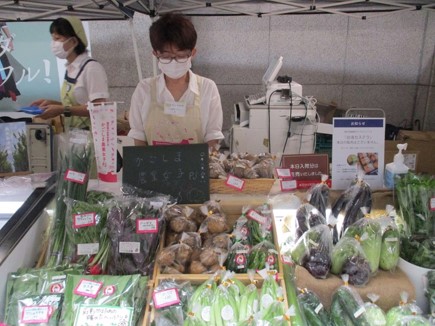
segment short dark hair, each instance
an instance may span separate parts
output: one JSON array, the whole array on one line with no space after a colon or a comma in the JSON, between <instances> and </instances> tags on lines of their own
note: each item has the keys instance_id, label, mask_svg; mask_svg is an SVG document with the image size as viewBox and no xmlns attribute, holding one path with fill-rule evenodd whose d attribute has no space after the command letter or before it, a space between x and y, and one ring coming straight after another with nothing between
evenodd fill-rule
<instances>
[{"instance_id":1,"label":"short dark hair","mask_svg":"<svg viewBox=\"0 0 435 326\"><path fill-rule=\"evenodd\" d=\"M68 20L64 18L56 18L51 24L49 29L50 33L51 34L56 33L62 36L67 37L74 37L78 40L78 44L74 49L75 52L78 56L86 51L86 47L85 45L76 34L73 28Z\"/></svg>"},{"instance_id":2,"label":"short dark hair","mask_svg":"<svg viewBox=\"0 0 435 326\"><path fill-rule=\"evenodd\" d=\"M149 30L150 40L153 50L162 52L167 44L175 46L180 50L192 50L195 48L197 39L197 34L193 23L183 15L175 13L169 13L163 15L151 25Z\"/></svg>"}]
</instances>

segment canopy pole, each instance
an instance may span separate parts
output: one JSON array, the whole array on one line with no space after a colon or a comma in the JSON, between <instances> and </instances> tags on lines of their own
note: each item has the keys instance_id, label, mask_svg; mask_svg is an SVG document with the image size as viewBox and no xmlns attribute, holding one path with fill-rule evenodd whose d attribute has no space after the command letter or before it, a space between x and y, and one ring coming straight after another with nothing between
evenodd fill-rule
<instances>
[{"instance_id":1,"label":"canopy pole","mask_svg":"<svg viewBox=\"0 0 435 326\"><path fill-rule=\"evenodd\" d=\"M134 32L133 19L129 19L129 25L131 33L131 37L132 37L134 53L136 62L138 75L138 76L140 82L143 78L142 75L142 72L140 60L137 43L137 40Z\"/></svg>"}]
</instances>

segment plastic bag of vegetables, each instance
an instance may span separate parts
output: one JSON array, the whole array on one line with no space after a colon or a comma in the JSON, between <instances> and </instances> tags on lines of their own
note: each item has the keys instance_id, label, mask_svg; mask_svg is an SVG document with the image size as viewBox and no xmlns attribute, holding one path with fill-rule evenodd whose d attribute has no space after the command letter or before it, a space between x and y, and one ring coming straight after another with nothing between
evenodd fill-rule
<instances>
[{"instance_id":1,"label":"plastic bag of vegetables","mask_svg":"<svg viewBox=\"0 0 435 326\"><path fill-rule=\"evenodd\" d=\"M230 284L229 282L222 282L215 291L214 299L211 306L210 325L222 326L227 325L233 325L239 321L239 306L238 297L234 297L234 291L229 290Z\"/></svg>"},{"instance_id":2,"label":"plastic bag of vegetables","mask_svg":"<svg viewBox=\"0 0 435 326\"><path fill-rule=\"evenodd\" d=\"M152 298L152 304L155 309L155 315L152 325L159 326L182 326L187 316L189 301L194 292L190 282L177 282L173 280L166 279L161 281L159 285L154 288Z\"/></svg>"},{"instance_id":3,"label":"plastic bag of vegetables","mask_svg":"<svg viewBox=\"0 0 435 326\"><path fill-rule=\"evenodd\" d=\"M226 264L226 268L231 271L238 273L246 273L248 268L248 262L249 252L245 245L241 242L235 242L230 249L227 257Z\"/></svg>"},{"instance_id":4,"label":"plastic bag of vegetables","mask_svg":"<svg viewBox=\"0 0 435 326\"><path fill-rule=\"evenodd\" d=\"M387 326L397 326L402 325L401 321L404 317L409 316L421 315L424 313L419 306L414 302L408 302L409 294L406 292L402 292L400 295L401 299L399 305L389 309L386 315L387 321Z\"/></svg>"},{"instance_id":5,"label":"plastic bag of vegetables","mask_svg":"<svg viewBox=\"0 0 435 326\"><path fill-rule=\"evenodd\" d=\"M265 240L252 247L252 248L249 254L248 261L248 269L260 270L265 268L267 263L270 269L278 269L278 253L276 249L274 244L267 240Z\"/></svg>"},{"instance_id":6,"label":"plastic bag of vegetables","mask_svg":"<svg viewBox=\"0 0 435 326\"><path fill-rule=\"evenodd\" d=\"M265 239L273 243L272 222L272 210L269 204L266 203L253 209L249 209L246 214L249 222L248 223L253 246L261 242Z\"/></svg>"},{"instance_id":7,"label":"plastic bag of vegetables","mask_svg":"<svg viewBox=\"0 0 435 326\"><path fill-rule=\"evenodd\" d=\"M382 236L381 227L379 221L375 218L371 218L369 215L365 214L364 217L358 220L354 223L349 226L344 233L344 237L352 237L358 240L361 246L370 265L370 269L372 273L376 273L379 267L380 256L381 252L382 240ZM366 210L362 207L363 212Z\"/></svg>"},{"instance_id":8,"label":"plastic bag of vegetables","mask_svg":"<svg viewBox=\"0 0 435 326\"><path fill-rule=\"evenodd\" d=\"M311 228L318 225L326 225L326 220L323 214L315 207L309 203L305 203L300 206L296 211L295 226L295 232L294 239L298 239L303 236L303 234Z\"/></svg>"},{"instance_id":9,"label":"plastic bag of vegetables","mask_svg":"<svg viewBox=\"0 0 435 326\"><path fill-rule=\"evenodd\" d=\"M301 307L304 313L308 323L311 326L331 326L333 325L330 320L329 314L326 309L321 302L318 296L313 291L306 289L301 289L298 295L298 299L301 305Z\"/></svg>"},{"instance_id":10,"label":"plastic bag of vegetables","mask_svg":"<svg viewBox=\"0 0 435 326\"><path fill-rule=\"evenodd\" d=\"M145 303L147 292L146 290L148 278L136 274L134 275L115 276L107 275L68 275L64 295L64 303L62 308L61 325L85 325L88 318L92 319L95 323L100 322L101 324L118 323L124 322L127 325L134 325L140 317Z\"/></svg>"},{"instance_id":11,"label":"plastic bag of vegetables","mask_svg":"<svg viewBox=\"0 0 435 326\"><path fill-rule=\"evenodd\" d=\"M393 325L398 326L433 326L433 324L426 318L422 316L405 316L397 323Z\"/></svg>"},{"instance_id":12,"label":"plastic bag of vegetables","mask_svg":"<svg viewBox=\"0 0 435 326\"><path fill-rule=\"evenodd\" d=\"M358 176L346 190L341 193L341 194L334 203L331 208L331 213L329 218L336 220L337 222L334 227L333 238L333 244L337 243L342 236L346 228L364 216L361 208L366 206L368 214L371 210L372 204L372 192L369 184L364 181L362 176Z\"/></svg>"},{"instance_id":13,"label":"plastic bag of vegetables","mask_svg":"<svg viewBox=\"0 0 435 326\"><path fill-rule=\"evenodd\" d=\"M371 273L370 265L360 244L355 238L349 237L344 237L333 247L331 258L332 262L331 271L334 275L348 274L348 280L349 284L357 286L362 286L368 283Z\"/></svg>"},{"instance_id":14,"label":"plastic bag of vegetables","mask_svg":"<svg viewBox=\"0 0 435 326\"><path fill-rule=\"evenodd\" d=\"M367 296L370 301L364 303L364 308L365 306L367 318L370 324L371 325L380 326L387 325L387 323L386 316L384 312L376 303L380 296L373 293L368 293Z\"/></svg>"},{"instance_id":15,"label":"plastic bag of vegetables","mask_svg":"<svg viewBox=\"0 0 435 326\"><path fill-rule=\"evenodd\" d=\"M188 302L187 313L183 326L206 326L209 324L211 316L211 306L214 296L215 291L217 286L216 282L213 277L199 285L194 291L191 297Z\"/></svg>"},{"instance_id":16,"label":"plastic bag of vegetables","mask_svg":"<svg viewBox=\"0 0 435 326\"><path fill-rule=\"evenodd\" d=\"M110 258L108 266L108 273L112 275L122 275L139 273L143 275L152 275L154 266L155 258L159 244L160 239L163 233L165 220L163 212L167 203L167 197L146 198L130 196L116 200L109 211L107 221L107 227L109 236L111 241L110 250Z\"/></svg>"},{"instance_id":17,"label":"plastic bag of vegetables","mask_svg":"<svg viewBox=\"0 0 435 326\"><path fill-rule=\"evenodd\" d=\"M400 256L400 234L397 226L391 216L380 217L379 222L381 226L382 238L381 252L380 257L379 266L382 270L393 271L395 270L398 264ZM389 214L387 208L387 214Z\"/></svg>"},{"instance_id":18,"label":"plastic bag of vegetables","mask_svg":"<svg viewBox=\"0 0 435 326\"><path fill-rule=\"evenodd\" d=\"M330 206L329 199L329 195L330 189L326 182L330 176L327 175L321 175L321 182L310 187L307 191L307 199L310 204L319 210L320 213L326 218L326 209Z\"/></svg>"},{"instance_id":19,"label":"plastic bag of vegetables","mask_svg":"<svg viewBox=\"0 0 435 326\"><path fill-rule=\"evenodd\" d=\"M255 270L249 270L247 271L250 282L245 288L243 293L240 297L240 301L239 322L246 322L254 318L255 314L259 311L259 294L257 286L257 283L255 279Z\"/></svg>"},{"instance_id":20,"label":"plastic bag of vegetables","mask_svg":"<svg viewBox=\"0 0 435 326\"><path fill-rule=\"evenodd\" d=\"M351 325L368 326L373 326L369 321L367 317L367 312L364 306L364 302L358 293L352 288L348 286L347 279L347 275L343 275L342 277L344 284L337 289L333 295L331 305L330 317L335 326L347 326Z\"/></svg>"},{"instance_id":21,"label":"plastic bag of vegetables","mask_svg":"<svg viewBox=\"0 0 435 326\"><path fill-rule=\"evenodd\" d=\"M249 249L252 247L252 240L250 227L248 218L246 216L246 212L251 208L247 207L243 207L241 216L237 219L234 225L232 233L232 237L234 241L235 242L239 242Z\"/></svg>"},{"instance_id":22,"label":"plastic bag of vegetables","mask_svg":"<svg viewBox=\"0 0 435 326\"><path fill-rule=\"evenodd\" d=\"M291 254L293 261L297 264L305 267L310 273L312 275L317 278L326 278L331 267L331 253L333 247L331 233L329 227L326 225L322 224L311 228L307 231L302 236L291 249Z\"/></svg>"}]
</instances>

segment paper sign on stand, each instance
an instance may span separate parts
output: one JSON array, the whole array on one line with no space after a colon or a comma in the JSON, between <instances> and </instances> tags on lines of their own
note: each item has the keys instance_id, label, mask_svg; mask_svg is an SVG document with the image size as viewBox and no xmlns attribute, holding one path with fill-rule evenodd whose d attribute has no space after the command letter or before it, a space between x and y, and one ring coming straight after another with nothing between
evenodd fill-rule
<instances>
[{"instance_id":1,"label":"paper sign on stand","mask_svg":"<svg viewBox=\"0 0 435 326\"><path fill-rule=\"evenodd\" d=\"M372 189L378 189L383 188L384 160L385 132L385 118L333 118L333 125L332 167L332 189L347 189L353 180L358 176L363 175L364 180L370 185Z\"/></svg>"},{"instance_id":2,"label":"paper sign on stand","mask_svg":"<svg viewBox=\"0 0 435 326\"><path fill-rule=\"evenodd\" d=\"M117 182L117 176L116 172L117 166L117 102L99 103L94 103L88 102L88 108L90 115L95 152L97 167L98 177L101 181L108 182Z\"/></svg>"}]
</instances>

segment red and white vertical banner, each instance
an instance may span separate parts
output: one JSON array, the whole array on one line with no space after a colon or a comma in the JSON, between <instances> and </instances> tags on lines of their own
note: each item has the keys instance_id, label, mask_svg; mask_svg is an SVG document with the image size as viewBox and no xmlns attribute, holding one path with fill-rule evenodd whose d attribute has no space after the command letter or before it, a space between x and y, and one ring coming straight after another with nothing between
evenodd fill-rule
<instances>
[{"instance_id":1,"label":"red and white vertical banner","mask_svg":"<svg viewBox=\"0 0 435 326\"><path fill-rule=\"evenodd\" d=\"M92 103L88 102L88 109L90 112L93 139L97 166L98 177L101 181L108 182L117 182L116 166L117 154L117 102L97 103Z\"/></svg>"}]
</instances>

